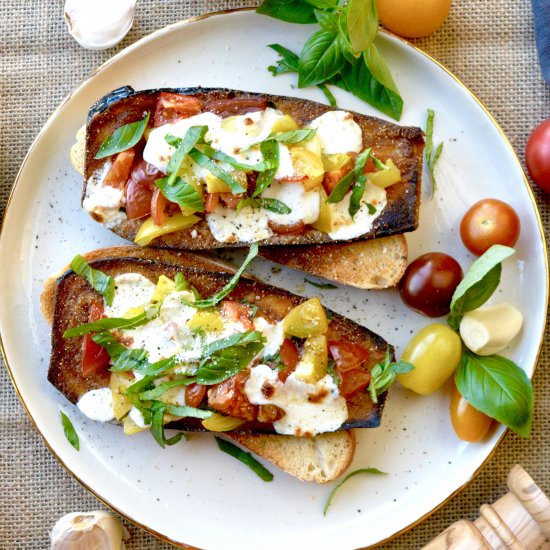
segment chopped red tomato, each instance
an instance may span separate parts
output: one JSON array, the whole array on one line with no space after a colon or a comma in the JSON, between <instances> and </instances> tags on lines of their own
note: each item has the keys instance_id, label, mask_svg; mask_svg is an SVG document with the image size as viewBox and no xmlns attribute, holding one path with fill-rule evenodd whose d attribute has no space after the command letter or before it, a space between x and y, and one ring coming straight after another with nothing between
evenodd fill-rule
<instances>
[{"instance_id":1,"label":"chopped red tomato","mask_svg":"<svg viewBox=\"0 0 550 550\"><path fill-rule=\"evenodd\" d=\"M327 195L330 195L340 180L347 174L351 171L352 167L351 161L341 168L329 171L325 173L323 181L323 186Z\"/></svg>"},{"instance_id":2,"label":"chopped red tomato","mask_svg":"<svg viewBox=\"0 0 550 550\"><path fill-rule=\"evenodd\" d=\"M291 175L293 176L287 176L283 177L280 181L289 182L299 182L304 181L309 178L305 175Z\"/></svg>"},{"instance_id":3,"label":"chopped red tomato","mask_svg":"<svg viewBox=\"0 0 550 550\"><path fill-rule=\"evenodd\" d=\"M231 416L248 420L255 420L257 413L257 407L250 403L246 395L244 387L249 375L247 371L241 371L241 372L225 381L211 387L208 391L208 406L221 413Z\"/></svg>"},{"instance_id":4,"label":"chopped red tomato","mask_svg":"<svg viewBox=\"0 0 550 550\"><path fill-rule=\"evenodd\" d=\"M296 234L304 232L306 227L305 222L301 221L291 225L282 225L269 221L268 225L271 230L278 234Z\"/></svg>"},{"instance_id":5,"label":"chopped red tomato","mask_svg":"<svg viewBox=\"0 0 550 550\"><path fill-rule=\"evenodd\" d=\"M205 212L209 213L213 212L216 208L219 202L219 193L207 193L205 197Z\"/></svg>"},{"instance_id":6,"label":"chopped red tomato","mask_svg":"<svg viewBox=\"0 0 550 550\"><path fill-rule=\"evenodd\" d=\"M250 310L248 306L239 302L228 300L223 302L222 303L222 314L230 322L240 323L246 331L255 329L250 316Z\"/></svg>"},{"instance_id":7,"label":"chopped red tomato","mask_svg":"<svg viewBox=\"0 0 550 550\"><path fill-rule=\"evenodd\" d=\"M329 352L335 362L338 369L343 372L348 370L355 369L362 365L369 356L369 351L363 347L355 343L334 341L329 340L328 342Z\"/></svg>"},{"instance_id":8,"label":"chopped red tomato","mask_svg":"<svg viewBox=\"0 0 550 550\"><path fill-rule=\"evenodd\" d=\"M135 150L133 148L123 151L117 154L111 167L104 180L104 184L118 189L123 190L129 177L131 168L135 155Z\"/></svg>"},{"instance_id":9,"label":"chopped red tomato","mask_svg":"<svg viewBox=\"0 0 550 550\"><path fill-rule=\"evenodd\" d=\"M337 370L341 380L339 387L339 392L341 396L347 398L366 388L369 384L371 379L370 373L362 369L354 369L343 371L337 367Z\"/></svg>"},{"instance_id":10,"label":"chopped red tomato","mask_svg":"<svg viewBox=\"0 0 550 550\"><path fill-rule=\"evenodd\" d=\"M289 375L295 370L300 358L299 352L296 346L292 340L287 338L283 342L282 346L279 350L279 354L283 363L286 367L278 372L278 378L283 382L285 382Z\"/></svg>"},{"instance_id":11,"label":"chopped red tomato","mask_svg":"<svg viewBox=\"0 0 550 550\"><path fill-rule=\"evenodd\" d=\"M268 101L264 98L229 98L227 99L223 99L210 101L205 105L204 110L211 112L223 117L246 114L254 111L265 110L268 106Z\"/></svg>"},{"instance_id":12,"label":"chopped red tomato","mask_svg":"<svg viewBox=\"0 0 550 550\"><path fill-rule=\"evenodd\" d=\"M163 224L166 218L166 208L169 202L164 196L159 188L156 188L152 194L151 205L150 209L152 218L155 225L159 226Z\"/></svg>"},{"instance_id":13,"label":"chopped red tomato","mask_svg":"<svg viewBox=\"0 0 550 550\"><path fill-rule=\"evenodd\" d=\"M131 177L126 187L126 213L129 220L138 219L147 216L151 213L151 205L153 193L150 187L146 183L138 182Z\"/></svg>"},{"instance_id":14,"label":"chopped red tomato","mask_svg":"<svg viewBox=\"0 0 550 550\"><path fill-rule=\"evenodd\" d=\"M185 394L185 402L187 406L194 407L198 407L202 401L206 393L206 386L198 384L191 384L186 387Z\"/></svg>"},{"instance_id":15,"label":"chopped red tomato","mask_svg":"<svg viewBox=\"0 0 550 550\"><path fill-rule=\"evenodd\" d=\"M162 92L159 97L154 117L154 126L156 127L175 122L182 119L188 118L201 112L201 105L199 100L195 97L174 93Z\"/></svg>"},{"instance_id":16,"label":"chopped red tomato","mask_svg":"<svg viewBox=\"0 0 550 550\"><path fill-rule=\"evenodd\" d=\"M227 207L235 211L239 202L243 197L242 193L238 195L234 195L231 193L220 193L220 199L224 202Z\"/></svg>"},{"instance_id":17,"label":"chopped red tomato","mask_svg":"<svg viewBox=\"0 0 550 550\"><path fill-rule=\"evenodd\" d=\"M88 334L83 337L82 352L82 374L85 376L92 375L98 371L106 368L109 364L110 358L106 350L101 346L93 341L91 335ZM102 303L98 301L94 301L91 305L89 319L90 322L95 322L103 317L103 307Z\"/></svg>"},{"instance_id":18,"label":"chopped red tomato","mask_svg":"<svg viewBox=\"0 0 550 550\"><path fill-rule=\"evenodd\" d=\"M368 173L376 171L376 167L372 159L372 158L369 157L364 169L364 173Z\"/></svg>"}]
</instances>

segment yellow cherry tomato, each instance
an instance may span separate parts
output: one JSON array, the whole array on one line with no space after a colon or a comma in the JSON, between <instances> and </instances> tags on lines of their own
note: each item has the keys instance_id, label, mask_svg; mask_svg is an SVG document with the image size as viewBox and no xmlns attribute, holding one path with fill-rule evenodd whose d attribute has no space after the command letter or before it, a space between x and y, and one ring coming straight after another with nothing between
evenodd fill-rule
<instances>
[{"instance_id":1,"label":"yellow cherry tomato","mask_svg":"<svg viewBox=\"0 0 550 550\"><path fill-rule=\"evenodd\" d=\"M381 24L389 30L401 36L412 38L428 36L434 32L443 24L447 17L451 6L451 0L377 0L378 11Z\"/></svg>"},{"instance_id":2,"label":"yellow cherry tomato","mask_svg":"<svg viewBox=\"0 0 550 550\"><path fill-rule=\"evenodd\" d=\"M493 424L493 419L471 406L455 387L451 398L450 409L451 422L458 437L464 441L475 442L481 441L487 434Z\"/></svg>"},{"instance_id":3,"label":"yellow cherry tomato","mask_svg":"<svg viewBox=\"0 0 550 550\"><path fill-rule=\"evenodd\" d=\"M415 368L410 372L398 375L398 379L402 386L424 395L431 394L444 384L457 367L460 361L462 350L462 344L458 334L443 324L430 324L419 331L408 343L402 355L401 359L413 364Z\"/></svg>"}]
</instances>

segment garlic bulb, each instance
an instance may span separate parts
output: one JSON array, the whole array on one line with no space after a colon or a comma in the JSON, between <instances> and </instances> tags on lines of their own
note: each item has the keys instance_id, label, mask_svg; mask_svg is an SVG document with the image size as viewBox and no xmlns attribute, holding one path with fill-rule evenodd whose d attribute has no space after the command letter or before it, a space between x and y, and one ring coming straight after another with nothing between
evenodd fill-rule
<instances>
[{"instance_id":1,"label":"garlic bulb","mask_svg":"<svg viewBox=\"0 0 550 550\"><path fill-rule=\"evenodd\" d=\"M67 23L69 32L80 45L88 49L106 49L112 47L122 40L130 29L133 23L135 7L137 0L66 0L64 10L64 18Z\"/></svg>"},{"instance_id":2,"label":"garlic bulb","mask_svg":"<svg viewBox=\"0 0 550 550\"><path fill-rule=\"evenodd\" d=\"M116 517L109 513L102 511L94 511L86 513L77 512L68 514L60 518L51 532L52 550L125 550L124 540L128 539L129 533Z\"/></svg>"}]
</instances>

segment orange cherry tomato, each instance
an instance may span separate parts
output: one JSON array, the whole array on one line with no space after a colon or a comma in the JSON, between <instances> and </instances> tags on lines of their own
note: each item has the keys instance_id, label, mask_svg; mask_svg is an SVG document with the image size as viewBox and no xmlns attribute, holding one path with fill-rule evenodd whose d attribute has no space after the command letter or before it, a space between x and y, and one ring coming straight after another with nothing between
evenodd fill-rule
<instances>
[{"instance_id":1,"label":"orange cherry tomato","mask_svg":"<svg viewBox=\"0 0 550 550\"><path fill-rule=\"evenodd\" d=\"M180 94L167 92L162 92L158 100L154 117L154 126L157 127L165 124L174 123L182 119L188 118L201 112L201 103L197 98Z\"/></svg>"},{"instance_id":2,"label":"orange cherry tomato","mask_svg":"<svg viewBox=\"0 0 550 550\"><path fill-rule=\"evenodd\" d=\"M498 244L513 247L519 238L520 230L520 220L514 209L506 203L497 199L488 198L477 202L467 211L462 220L460 226L461 239L468 250L474 254L480 256L494 244Z\"/></svg>"},{"instance_id":3,"label":"orange cherry tomato","mask_svg":"<svg viewBox=\"0 0 550 550\"><path fill-rule=\"evenodd\" d=\"M471 406L455 387L451 398L450 411L451 421L454 429L458 437L464 441L473 442L479 442L485 437L493 424L493 419Z\"/></svg>"},{"instance_id":4,"label":"orange cherry tomato","mask_svg":"<svg viewBox=\"0 0 550 550\"><path fill-rule=\"evenodd\" d=\"M165 222L166 216L166 208L169 201L165 198L160 189L161 188L156 188L153 192L150 209L152 218L155 225L160 226Z\"/></svg>"},{"instance_id":5,"label":"orange cherry tomato","mask_svg":"<svg viewBox=\"0 0 550 550\"><path fill-rule=\"evenodd\" d=\"M208 193L206 194L205 203L205 212L208 213L214 212L219 202L220 194L221 193Z\"/></svg>"},{"instance_id":6,"label":"orange cherry tomato","mask_svg":"<svg viewBox=\"0 0 550 550\"><path fill-rule=\"evenodd\" d=\"M118 189L123 190L129 177L131 168L135 155L135 150L132 148L118 153L114 160L112 165L104 179L104 184Z\"/></svg>"},{"instance_id":7,"label":"orange cherry tomato","mask_svg":"<svg viewBox=\"0 0 550 550\"><path fill-rule=\"evenodd\" d=\"M194 407L198 407L202 401L206 393L206 386L198 384L191 384L185 388L185 402L187 406Z\"/></svg>"}]
</instances>

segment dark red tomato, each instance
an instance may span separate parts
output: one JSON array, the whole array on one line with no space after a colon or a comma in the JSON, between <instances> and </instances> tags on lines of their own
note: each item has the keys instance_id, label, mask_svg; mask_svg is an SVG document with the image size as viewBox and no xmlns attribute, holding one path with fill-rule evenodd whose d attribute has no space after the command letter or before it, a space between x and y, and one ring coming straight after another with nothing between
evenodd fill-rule
<instances>
[{"instance_id":1,"label":"dark red tomato","mask_svg":"<svg viewBox=\"0 0 550 550\"><path fill-rule=\"evenodd\" d=\"M101 346L93 341L91 335L88 334L83 337L82 352L82 374L85 376L91 375L100 370L104 369L109 365L110 357L105 349ZM90 310L89 319L90 322L94 322L102 318L104 309L102 303L98 301L92 303Z\"/></svg>"},{"instance_id":2,"label":"dark red tomato","mask_svg":"<svg viewBox=\"0 0 550 550\"><path fill-rule=\"evenodd\" d=\"M205 197L205 213L209 213L213 212L216 208L219 202L220 193L207 193Z\"/></svg>"},{"instance_id":3,"label":"dark red tomato","mask_svg":"<svg viewBox=\"0 0 550 550\"><path fill-rule=\"evenodd\" d=\"M225 99L210 101L205 105L204 110L207 111L212 112L220 116L225 117L249 113L254 111L265 110L269 104L266 98L231 98L229 99Z\"/></svg>"},{"instance_id":4,"label":"dark red tomato","mask_svg":"<svg viewBox=\"0 0 550 550\"><path fill-rule=\"evenodd\" d=\"M404 303L411 308L430 317L439 317L449 313L449 308L453 293L463 277L463 272L457 261L447 254L435 252L422 255L411 263L407 268L404 275L399 284L399 290Z\"/></svg>"},{"instance_id":5,"label":"dark red tomato","mask_svg":"<svg viewBox=\"0 0 550 550\"><path fill-rule=\"evenodd\" d=\"M479 256L495 244L513 247L519 238L520 230L520 220L514 209L506 203L497 199L483 199L472 206L465 214L460 225L460 234L465 247L471 252Z\"/></svg>"},{"instance_id":6,"label":"dark red tomato","mask_svg":"<svg viewBox=\"0 0 550 550\"><path fill-rule=\"evenodd\" d=\"M248 400L244 387L249 376L247 371L241 371L240 373L219 384L210 387L208 394L208 405L212 408L221 413L248 420L255 420L257 412L257 407L251 404Z\"/></svg>"},{"instance_id":7,"label":"dark red tomato","mask_svg":"<svg viewBox=\"0 0 550 550\"><path fill-rule=\"evenodd\" d=\"M355 394L364 389L369 385L371 378L370 373L362 369L352 369L343 371L337 367L337 369L340 379L339 391L340 395L346 398L350 397Z\"/></svg>"},{"instance_id":8,"label":"dark red tomato","mask_svg":"<svg viewBox=\"0 0 550 550\"><path fill-rule=\"evenodd\" d=\"M104 184L113 187L123 190L129 177L131 168L135 155L135 150L132 148L118 153L104 180Z\"/></svg>"},{"instance_id":9,"label":"dark red tomato","mask_svg":"<svg viewBox=\"0 0 550 550\"><path fill-rule=\"evenodd\" d=\"M126 187L126 213L129 220L142 218L148 216L151 212L151 205L153 192L147 184L138 182L132 178L130 178Z\"/></svg>"},{"instance_id":10,"label":"dark red tomato","mask_svg":"<svg viewBox=\"0 0 550 550\"><path fill-rule=\"evenodd\" d=\"M137 182L148 185L152 190L157 187L155 185L155 180L164 177L163 173L159 171L156 167L146 162L145 160L141 159L139 162L135 163L132 169L131 173L131 177Z\"/></svg>"},{"instance_id":11,"label":"dark red tomato","mask_svg":"<svg viewBox=\"0 0 550 550\"><path fill-rule=\"evenodd\" d=\"M243 326L244 330L254 330L254 326L251 319L249 306L235 301L227 300L222 303L222 313L225 318L231 322L239 323Z\"/></svg>"},{"instance_id":12,"label":"dark red tomato","mask_svg":"<svg viewBox=\"0 0 550 550\"><path fill-rule=\"evenodd\" d=\"M365 362L369 355L369 351L357 344L349 342L330 341L329 339L328 344L329 352L334 360L339 371L343 372L357 368Z\"/></svg>"},{"instance_id":13,"label":"dark red tomato","mask_svg":"<svg viewBox=\"0 0 550 550\"><path fill-rule=\"evenodd\" d=\"M550 118L540 124L532 133L527 143L526 150L526 162L529 173L537 185L547 192L550 192Z\"/></svg>"},{"instance_id":14,"label":"dark red tomato","mask_svg":"<svg viewBox=\"0 0 550 550\"><path fill-rule=\"evenodd\" d=\"M281 225L274 222L270 220L268 223L269 228L273 231L278 234L297 234L305 232L305 226L304 222L300 221L292 225Z\"/></svg>"},{"instance_id":15,"label":"dark red tomato","mask_svg":"<svg viewBox=\"0 0 550 550\"><path fill-rule=\"evenodd\" d=\"M202 401L206 393L206 386L198 384L191 384L185 388L185 402L187 406L194 407L198 407Z\"/></svg>"},{"instance_id":16,"label":"dark red tomato","mask_svg":"<svg viewBox=\"0 0 550 550\"><path fill-rule=\"evenodd\" d=\"M152 196L150 209L154 224L160 227L164 222L166 218L166 209L169 201L163 195L159 188L156 188L153 193Z\"/></svg>"},{"instance_id":17,"label":"dark red tomato","mask_svg":"<svg viewBox=\"0 0 550 550\"><path fill-rule=\"evenodd\" d=\"M154 117L154 126L156 127L175 122L182 119L188 118L201 112L201 104L197 98L180 94L163 92L159 96Z\"/></svg>"},{"instance_id":18,"label":"dark red tomato","mask_svg":"<svg viewBox=\"0 0 550 550\"><path fill-rule=\"evenodd\" d=\"M284 383L288 377L295 369L300 357L299 352L293 341L287 338L283 342L282 346L278 351L285 368L278 371L278 379Z\"/></svg>"}]
</instances>

